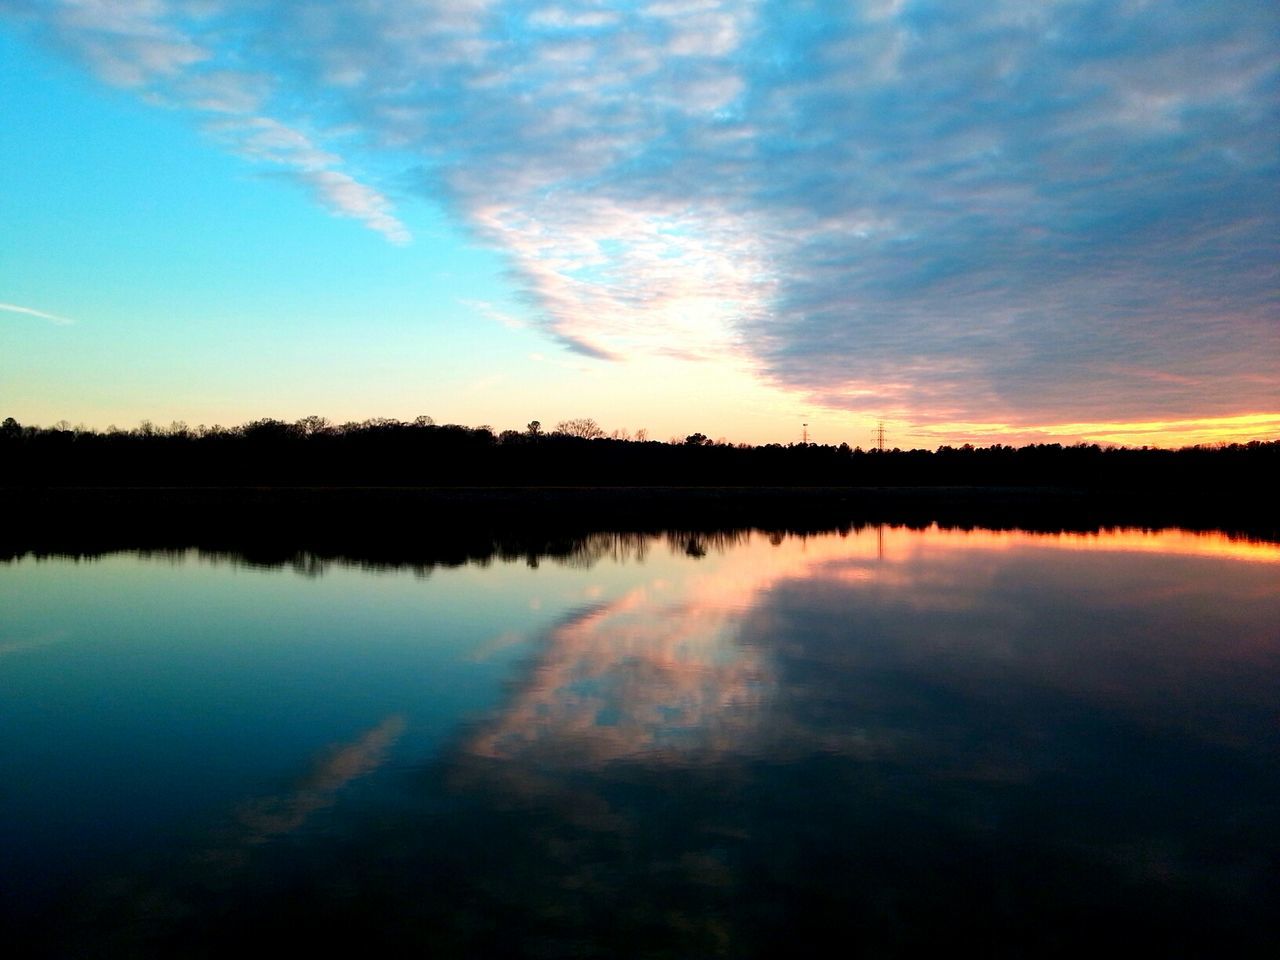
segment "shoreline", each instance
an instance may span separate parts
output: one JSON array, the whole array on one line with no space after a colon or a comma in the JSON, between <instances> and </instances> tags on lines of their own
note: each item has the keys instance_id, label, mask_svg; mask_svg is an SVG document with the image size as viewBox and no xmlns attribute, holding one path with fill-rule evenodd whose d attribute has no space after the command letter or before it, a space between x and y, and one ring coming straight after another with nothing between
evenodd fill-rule
<instances>
[{"instance_id":1,"label":"shoreline","mask_svg":"<svg viewBox=\"0 0 1280 960\"><path fill-rule=\"evenodd\" d=\"M221 549L314 550L325 554L398 555L498 543L551 542L600 532L717 531L748 529L783 532L813 532L876 524L1016 529L1034 532L1086 532L1120 527L1216 530L1253 539L1280 541L1280 522L1274 502L1255 497L1224 498L1218 490L1106 491L1040 487L638 487L348 487L322 486L150 487L2 487L5 520L0 527L0 557L34 553L92 553L119 549L203 547Z\"/></svg>"}]
</instances>

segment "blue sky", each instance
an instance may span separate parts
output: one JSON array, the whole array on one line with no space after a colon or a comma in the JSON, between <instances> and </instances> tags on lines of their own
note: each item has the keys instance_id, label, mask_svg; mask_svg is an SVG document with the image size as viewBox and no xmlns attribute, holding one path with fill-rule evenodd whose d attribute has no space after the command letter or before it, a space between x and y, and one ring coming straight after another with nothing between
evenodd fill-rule
<instances>
[{"instance_id":1,"label":"blue sky","mask_svg":"<svg viewBox=\"0 0 1280 960\"><path fill-rule=\"evenodd\" d=\"M878 419L903 445L1052 439L1150 443L1277 436L1280 422L1280 8L1269 2L1045 2L881 0L862 2L507 3L496 1L300 3L255 0L0 0L0 406L23 422L236 422L261 416L416 416L503 427L582 416L661 437L695 431L752 442L797 440L802 420L817 440L866 444Z\"/></svg>"}]
</instances>

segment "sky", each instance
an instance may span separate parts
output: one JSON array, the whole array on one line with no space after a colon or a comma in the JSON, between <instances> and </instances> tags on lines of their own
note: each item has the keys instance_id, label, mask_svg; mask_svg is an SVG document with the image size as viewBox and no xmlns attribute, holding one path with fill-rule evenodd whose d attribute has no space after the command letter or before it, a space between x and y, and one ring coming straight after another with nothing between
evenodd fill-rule
<instances>
[{"instance_id":1,"label":"sky","mask_svg":"<svg viewBox=\"0 0 1280 960\"><path fill-rule=\"evenodd\" d=\"M1084 441L1159 445L1280 438L1280 7L1271 0L936 0L551 2L488 0L0 0L0 414L35 424L239 423L263 417L416 417L503 429L579 417L660 439L697 432L738 443L818 441L868 447L880 421L890 446Z\"/></svg>"}]
</instances>

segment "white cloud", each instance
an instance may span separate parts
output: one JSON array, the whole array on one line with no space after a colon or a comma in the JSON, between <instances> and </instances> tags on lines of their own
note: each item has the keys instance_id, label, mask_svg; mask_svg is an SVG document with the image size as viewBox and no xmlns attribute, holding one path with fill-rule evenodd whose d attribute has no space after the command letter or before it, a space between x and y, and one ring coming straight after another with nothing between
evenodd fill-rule
<instances>
[{"instance_id":1,"label":"white cloud","mask_svg":"<svg viewBox=\"0 0 1280 960\"><path fill-rule=\"evenodd\" d=\"M69 325L76 322L68 318L36 309L8 303L0 303L0 311L4 311L14 313L36 317L58 325Z\"/></svg>"},{"instance_id":2,"label":"white cloud","mask_svg":"<svg viewBox=\"0 0 1280 960\"><path fill-rule=\"evenodd\" d=\"M390 204L381 194L340 171L329 169L305 169L296 174L302 181L311 186L322 203L336 213L359 220L371 229L383 234L390 241L397 244L407 244L411 239L411 235L401 222L390 213Z\"/></svg>"},{"instance_id":3,"label":"white cloud","mask_svg":"<svg viewBox=\"0 0 1280 960\"><path fill-rule=\"evenodd\" d=\"M529 26L550 29L586 29L612 26L620 20L617 13L601 9L589 9L570 11L562 7L551 6L535 10L528 17Z\"/></svg>"}]
</instances>

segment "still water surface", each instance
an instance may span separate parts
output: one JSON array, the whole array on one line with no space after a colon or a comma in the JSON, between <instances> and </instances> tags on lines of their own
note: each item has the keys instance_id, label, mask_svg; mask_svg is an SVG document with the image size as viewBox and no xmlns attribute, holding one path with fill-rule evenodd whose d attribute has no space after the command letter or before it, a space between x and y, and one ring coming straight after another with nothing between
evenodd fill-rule
<instances>
[{"instance_id":1,"label":"still water surface","mask_svg":"<svg viewBox=\"0 0 1280 960\"><path fill-rule=\"evenodd\" d=\"M991 956L1073 954L1105 943L1161 955L1264 955L1276 947L1280 846L1280 546L1179 531L1064 534L872 527L820 535L595 535L551 556L507 554L480 563L380 565L305 557L265 567L235 555L117 553L89 559L27 557L0 565L0 917L14 941L54 955L222 955L265 937L395 955L422 946L441 956L773 956L830 933L848 955L911 956L970 942Z\"/></svg>"}]
</instances>

